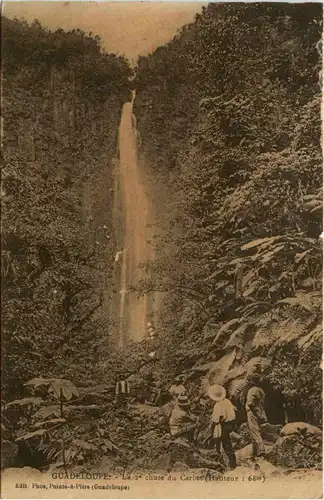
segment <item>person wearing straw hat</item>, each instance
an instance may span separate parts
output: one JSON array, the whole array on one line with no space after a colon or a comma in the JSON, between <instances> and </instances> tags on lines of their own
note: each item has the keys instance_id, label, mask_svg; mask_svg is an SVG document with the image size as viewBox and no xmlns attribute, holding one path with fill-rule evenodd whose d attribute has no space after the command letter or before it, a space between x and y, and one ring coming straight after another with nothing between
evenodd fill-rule
<instances>
[{"instance_id":1,"label":"person wearing straw hat","mask_svg":"<svg viewBox=\"0 0 324 500\"><path fill-rule=\"evenodd\" d=\"M192 436L196 427L196 419L190 412L190 403L188 398L186 394L180 394L177 399L177 402L175 406L172 411L169 421L170 432L171 436L176 437L186 435L190 438Z\"/></svg>"},{"instance_id":2,"label":"person wearing straw hat","mask_svg":"<svg viewBox=\"0 0 324 500\"><path fill-rule=\"evenodd\" d=\"M229 399L226 398L226 391L223 386L216 384L209 387L207 393L210 399L216 402L215 403L211 418L211 429L217 453L220 455L221 445L222 444L224 451L228 458L230 469L235 469L237 464L234 450L232 444L230 435L233 430L234 423L236 416L236 409Z\"/></svg>"},{"instance_id":3,"label":"person wearing straw hat","mask_svg":"<svg viewBox=\"0 0 324 500\"><path fill-rule=\"evenodd\" d=\"M261 387L262 381L261 377L258 375L252 374L247 377L249 384L249 388L246 399L245 407L247 415L247 419L253 447L252 452L253 457L264 457L265 449L262 437L260 425L267 422L267 417L265 411L265 393Z\"/></svg>"}]
</instances>

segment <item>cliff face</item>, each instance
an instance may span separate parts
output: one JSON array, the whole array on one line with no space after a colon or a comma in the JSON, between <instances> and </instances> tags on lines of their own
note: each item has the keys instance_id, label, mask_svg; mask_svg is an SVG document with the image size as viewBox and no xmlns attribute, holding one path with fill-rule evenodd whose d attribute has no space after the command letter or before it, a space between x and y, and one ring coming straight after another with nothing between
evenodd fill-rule
<instances>
[{"instance_id":1,"label":"cliff face","mask_svg":"<svg viewBox=\"0 0 324 500\"><path fill-rule=\"evenodd\" d=\"M282 419L304 419L318 424L321 420L321 245L320 241L322 214L321 188L322 182L320 132L320 55L318 45L322 30L322 8L319 4L305 5L271 4L210 4L168 44L138 62L135 109L142 142L142 150L153 174L162 177L165 187L164 209L160 210L161 224L166 228L159 242L159 257L153 266L151 288L168 290L160 366L165 381L167 371L186 373L192 396L205 381L224 383L234 401L242 402L248 372L263 372L272 405L281 398Z\"/></svg>"},{"instance_id":2,"label":"cliff face","mask_svg":"<svg viewBox=\"0 0 324 500\"><path fill-rule=\"evenodd\" d=\"M90 379L98 368L100 360L107 358L109 323L109 300L113 258L115 247L111 222L112 201L112 159L115 154L118 129L122 105L129 97L128 82L131 72L126 60L113 54L105 54L100 47L100 41L78 30L68 33L61 30L54 33L44 30L36 21L30 26L23 22L3 19L3 147L2 200L3 310L4 384L11 397L20 391L21 383L38 374L64 374L83 381ZM89 364L89 356L94 362Z\"/></svg>"}]
</instances>

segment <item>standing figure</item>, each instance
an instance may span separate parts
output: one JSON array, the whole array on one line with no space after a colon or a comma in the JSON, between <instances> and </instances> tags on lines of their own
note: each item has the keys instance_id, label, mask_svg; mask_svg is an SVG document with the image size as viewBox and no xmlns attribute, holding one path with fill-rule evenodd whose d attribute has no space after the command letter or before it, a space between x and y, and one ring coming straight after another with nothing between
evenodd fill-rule
<instances>
[{"instance_id":1,"label":"standing figure","mask_svg":"<svg viewBox=\"0 0 324 500\"><path fill-rule=\"evenodd\" d=\"M265 393L260 386L261 380L259 376L253 376L248 377L250 387L247 393L245 408L247 413L247 419L253 447L252 451L253 457L262 457L265 453L264 443L262 438L260 425L267 422L267 417L265 411Z\"/></svg>"},{"instance_id":2,"label":"standing figure","mask_svg":"<svg viewBox=\"0 0 324 500\"><path fill-rule=\"evenodd\" d=\"M173 409L169 421L170 433L172 437L184 436L189 438L193 438L194 432L196 428L196 422L197 420L194 415L191 414L190 409L190 403L187 396L184 394L180 394L177 399L177 403Z\"/></svg>"},{"instance_id":3,"label":"standing figure","mask_svg":"<svg viewBox=\"0 0 324 500\"><path fill-rule=\"evenodd\" d=\"M130 389L129 382L126 380L120 380L116 382L115 392L116 402L120 404L121 406L125 406L127 402L128 397L130 393Z\"/></svg>"},{"instance_id":4,"label":"standing figure","mask_svg":"<svg viewBox=\"0 0 324 500\"><path fill-rule=\"evenodd\" d=\"M216 384L211 386L210 386L207 392L209 397L215 402L211 418L211 427L213 438L218 455L220 456L221 452L221 444L222 444L224 451L228 458L230 469L235 469L237 467L235 453L232 444L230 435L234 428L234 424L236 416L236 409L229 399L226 398L226 391L224 387Z\"/></svg>"},{"instance_id":5,"label":"standing figure","mask_svg":"<svg viewBox=\"0 0 324 500\"><path fill-rule=\"evenodd\" d=\"M171 386L169 390L169 394L173 397L175 402L176 402L179 395L187 392L186 389L182 383L182 379L181 376L177 376L176 378L175 376L174 382Z\"/></svg>"}]
</instances>

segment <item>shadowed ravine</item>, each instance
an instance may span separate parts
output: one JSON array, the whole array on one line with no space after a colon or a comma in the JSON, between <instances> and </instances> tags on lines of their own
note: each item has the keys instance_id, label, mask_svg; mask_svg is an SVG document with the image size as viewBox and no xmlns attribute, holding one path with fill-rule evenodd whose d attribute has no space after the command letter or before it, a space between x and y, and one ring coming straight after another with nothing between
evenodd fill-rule
<instances>
[{"instance_id":1,"label":"shadowed ravine","mask_svg":"<svg viewBox=\"0 0 324 500\"><path fill-rule=\"evenodd\" d=\"M114 222L118 247L115 259L115 280L117 292L113 305L114 318L116 333L120 346L124 345L126 339L141 341L147 333L147 323L154 313L153 309L154 297L143 296L139 297L137 293L129 291L132 286L136 286L137 282L147 276L141 264L153 259L153 250L150 243L153 219L149 187L145 181L145 176L138 159L136 133L136 120L133 114L133 103L135 96L134 92L132 102L124 103L119 130L119 160L115 174L114 205Z\"/></svg>"}]
</instances>

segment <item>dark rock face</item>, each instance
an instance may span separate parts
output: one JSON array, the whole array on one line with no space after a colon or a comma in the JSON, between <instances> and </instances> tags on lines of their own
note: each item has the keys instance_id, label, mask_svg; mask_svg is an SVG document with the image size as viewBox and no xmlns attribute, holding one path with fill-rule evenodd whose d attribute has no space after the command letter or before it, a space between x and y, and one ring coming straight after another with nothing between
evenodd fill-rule
<instances>
[{"instance_id":1,"label":"dark rock face","mask_svg":"<svg viewBox=\"0 0 324 500\"><path fill-rule=\"evenodd\" d=\"M12 442L7 440L3 440L2 442L1 451L1 468L6 468L11 467L14 465L18 452L18 445Z\"/></svg>"},{"instance_id":2,"label":"dark rock face","mask_svg":"<svg viewBox=\"0 0 324 500\"><path fill-rule=\"evenodd\" d=\"M265 442L268 443L272 443L276 442L280 434L281 427L280 423L279 425L275 425L267 423L261 426L261 430L262 436Z\"/></svg>"}]
</instances>

